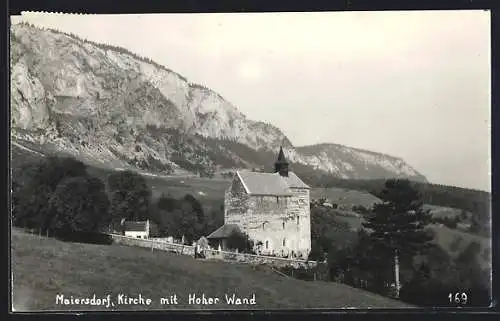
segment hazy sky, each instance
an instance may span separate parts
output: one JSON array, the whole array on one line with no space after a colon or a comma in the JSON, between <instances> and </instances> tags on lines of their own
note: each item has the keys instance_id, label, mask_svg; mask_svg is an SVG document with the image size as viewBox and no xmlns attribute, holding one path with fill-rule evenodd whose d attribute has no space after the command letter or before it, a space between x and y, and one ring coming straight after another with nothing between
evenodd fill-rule
<instances>
[{"instance_id":1,"label":"hazy sky","mask_svg":"<svg viewBox=\"0 0 500 321\"><path fill-rule=\"evenodd\" d=\"M88 39L124 47L143 56L149 57L195 82L217 91L251 119L268 121L282 129L295 146L325 142L329 142L381 152L400 157L427 177L430 182L490 190L490 13L486 11L416 11L412 12L354 12L320 13L111 15L78 16L51 14L25 16L24 21L73 33Z\"/></svg>"}]
</instances>

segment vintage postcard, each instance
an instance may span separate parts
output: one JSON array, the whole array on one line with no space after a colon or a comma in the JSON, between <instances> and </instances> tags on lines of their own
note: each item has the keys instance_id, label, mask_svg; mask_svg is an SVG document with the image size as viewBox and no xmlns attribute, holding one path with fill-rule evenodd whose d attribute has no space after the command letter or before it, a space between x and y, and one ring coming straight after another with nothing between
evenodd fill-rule
<instances>
[{"instance_id":1,"label":"vintage postcard","mask_svg":"<svg viewBox=\"0 0 500 321\"><path fill-rule=\"evenodd\" d=\"M490 66L490 13L486 11L390 11L372 12L80 15L27 12L10 18L11 153L12 175L11 204L11 308L13 312L38 311L223 310L461 307L488 307L491 301Z\"/></svg>"}]
</instances>

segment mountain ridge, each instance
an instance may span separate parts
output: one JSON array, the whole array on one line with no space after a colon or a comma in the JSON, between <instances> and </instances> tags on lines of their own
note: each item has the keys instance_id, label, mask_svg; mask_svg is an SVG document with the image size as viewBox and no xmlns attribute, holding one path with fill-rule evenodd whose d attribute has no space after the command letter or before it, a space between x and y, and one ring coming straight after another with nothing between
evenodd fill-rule
<instances>
[{"instance_id":1,"label":"mountain ridge","mask_svg":"<svg viewBox=\"0 0 500 321\"><path fill-rule=\"evenodd\" d=\"M340 144L326 143L296 147L280 129L269 123L251 120L218 93L202 85L191 83L183 76L147 58L140 57L123 48L92 42L57 30L43 29L27 24L16 24L11 27L11 105L13 137L46 145L78 155L82 154L106 162L127 164L142 169L169 171L185 170L210 175L217 171L245 167L260 167L272 164L279 146L283 146L290 162L320 172L344 178L364 178L403 177L425 182L426 178L398 157L348 147ZM311 149L318 149L316 154L303 152Z\"/></svg>"}]
</instances>

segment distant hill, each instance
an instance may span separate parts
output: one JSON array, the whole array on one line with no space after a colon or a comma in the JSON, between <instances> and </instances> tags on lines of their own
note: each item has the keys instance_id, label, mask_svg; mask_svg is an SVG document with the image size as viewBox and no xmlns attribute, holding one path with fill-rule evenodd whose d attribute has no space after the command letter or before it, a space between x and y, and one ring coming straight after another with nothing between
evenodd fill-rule
<instances>
[{"instance_id":1,"label":"distant hill","mask_svg":"<svg viewBox=\"0 0 500 321\"><path fill-rule=\"evenodd\" d=\"M484 191L451 186L419 182L413 182L421 193L424 203L444 207L457 208L474 214L484 221L489 221L491 217L491 194ZM385 180L349 180L330 177L324 179L319 185L329 187L343 188L367 192L375 196L379 195L385 184Z\"/></svg>"},{"instance_id":2,"label":"distant hill","mask_svg":"<svg viewBox=\"0 0 500 321\"><path fill-rule=\"evenodd\" d=\"M19 141L37 144L43 149L70 154L89 163L99 163L110 168L132 168L152 173L173 174L187 172L209 177L219 172L236 168L259 168L272 166L280 145L282 145L295 170L306 175L369 179L395 177L406 177L423 182L426 178L400 158L333 144L296 147L279 128L266 122L250 120L231 103L209 88L189 82L185 77L147 58L141 57L125 49L108 44L100 44L58 31L39 28L22 23L12 26L10 58L11 68L11 103L12 137Z\"/></svg>"}]
</instances>

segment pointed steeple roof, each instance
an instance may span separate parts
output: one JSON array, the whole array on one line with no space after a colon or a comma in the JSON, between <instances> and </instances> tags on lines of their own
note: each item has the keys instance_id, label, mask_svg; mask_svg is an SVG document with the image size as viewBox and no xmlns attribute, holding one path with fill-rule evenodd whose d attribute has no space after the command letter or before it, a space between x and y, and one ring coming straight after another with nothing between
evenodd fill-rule
<instances>
[{"instance_id":1,"label":"pointed steeple roof","mask_svg":"<svg viewBox=\"0 0 500 321\"><path fill-rule=\"evenodd\" d=\"M279 152L277 161L275 163L275 172L277 172L282 176L287 177L288 175L288 168L289 164L286 159L284 154L282 146L280 146L280 150Z\"/></svg>"},{"instance_id":2,"label":"pointed steeple roof","mask_svg":"<svg viewBox=\"0 0 500 321\"><path fill-rule=\"evenodd\" d=\"M288 163L285 157L282 146L280 146L280 148L277 161L275 162L277 163L284 164L288 164Z\"/></svg>"}]
</instances>

